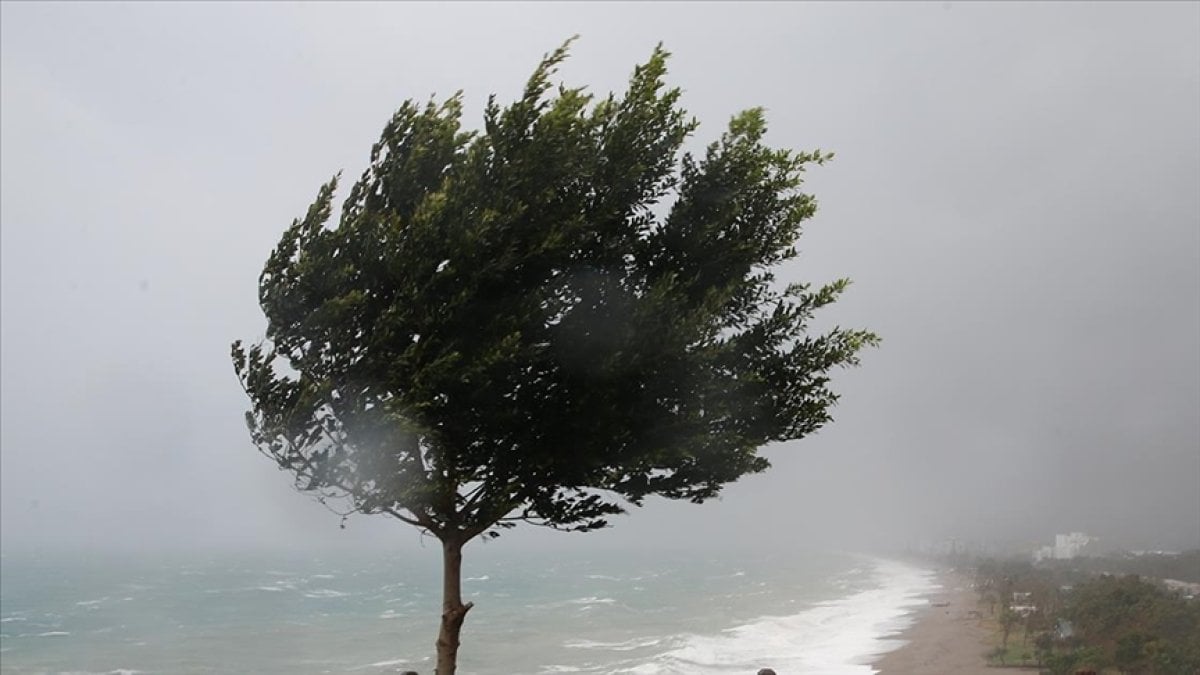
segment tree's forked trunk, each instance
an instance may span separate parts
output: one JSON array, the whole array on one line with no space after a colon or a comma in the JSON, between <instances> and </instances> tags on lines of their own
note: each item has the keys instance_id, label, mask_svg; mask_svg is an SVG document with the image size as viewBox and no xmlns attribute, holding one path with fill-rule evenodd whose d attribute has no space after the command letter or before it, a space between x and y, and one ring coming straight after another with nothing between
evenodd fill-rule
<instances>
[{"instance_id":1,"label":"tree's forked trunk","mask_svg":"<svg viewBox=\"0 0 1200 675\"><path fill-rule=\"evenodd\" d=\"M460 631L466 615L474 603L463 604L461 593L461 571L463 542L447 538L443 543L443 603L439 634L436 642L437 656L436 675L455 675L457 664L457 654L460 642Z\"/></svg>"}]
</instances>

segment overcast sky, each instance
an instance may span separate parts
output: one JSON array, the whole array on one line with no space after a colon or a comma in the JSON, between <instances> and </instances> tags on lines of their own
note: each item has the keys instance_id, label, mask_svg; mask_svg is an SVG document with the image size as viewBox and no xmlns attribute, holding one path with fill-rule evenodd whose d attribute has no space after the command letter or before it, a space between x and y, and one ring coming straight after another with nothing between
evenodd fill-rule
<instances>
[{"instance_id":1,"label":"overcast sky","mask_svg":"<svg viewBox=\"0 0 1200 675\"><path fill-rule=\"evenodd\" d=\"M403 100L466 91L467 124L478 124L487 94L515 98L540 56L574 33L582 35L560 77L602 93L619 88L659 40L673 53L668 80L684 89L683 104L702 122L694 144L709 142L739 108L765 106L773 145L836 151L836 161L809 174L822 207L802 238L803 257L788 277L819 282L849 275L856 283L820 322L875 329L884 345L834 381L843 398L834 423L809 439L766 450L775 468L729 487L721 501L701 506L655 502L599 534L514 533L500 546L757 544L863 547L946 537L1035 543L1077 529L1132 548L1200 546L1200 3L616 4L40 4L0 4L0 249L2 253L0 529L4 549L49 543L95 547L419 544L417 534L399 522L359 517L344 530L251 447L241 417L248 404L231 371L229 342L262 337L265 325L256 303L256 279L273 244L335 170L358 175L385 120Z\"/></svg>"}]
</instances>

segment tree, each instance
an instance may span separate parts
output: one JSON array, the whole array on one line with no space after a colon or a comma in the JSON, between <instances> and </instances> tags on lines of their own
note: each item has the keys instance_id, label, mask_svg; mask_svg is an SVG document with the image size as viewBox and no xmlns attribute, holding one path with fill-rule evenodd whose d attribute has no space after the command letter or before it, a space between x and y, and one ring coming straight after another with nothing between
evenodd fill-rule
<instances>
[{"instance_id":1,"label":"tree","mask_svg":"<svg viewBox=\"0 0 1200 675\"><path fill-rule=\"evenodd\" d=\"M1020 616L1005 604L1002 608L998 620L1002 629L1002 641L1003 655L1001 659L1002 664L1007 657L1008 643L1012 628L1019 622Z\"/></svg>"},{"instance_id":2,"label":"tree","mask_svg":"<svg viewBox=\"0 0 1200 675\"><path fill-rule=\"evenodd\" d=\"M389 514L441 540L444 566L443 609L437 645L437 674L455 673L461 626L469 608L459 589L463 545L522 522L586 532L652 495L701 503L717 495L725 484L769 466L759 447L806 436L828 422L837 396L828 388L831 369L857 363L857 353L877 338L861 330L808 331L813 311L833 302L849 283L843 279L821 287L777 282L774 270L795 257L801 222L814 215L815 199L799 190L806 165L826 162L831 154L769 149L762 109L741 112L699 158L681 149L698 125L678 105L680 90L663 86L667 53L660 47L634 71L625 94L595 100L581 88L551 87L570 41L541 61L518 100L504 108L489 98L481 132L461 129L462 95L421 105L406 101L385 126L365 172L349 191L336 226L329 225L338 176L322 187L306 215L287 228L260 275L259 299L268 324L265 342L232 345L234 368L253 405L246 419L256 447L295 476L297 487L350 512Z\"/></svg>"},{"instance_id":3,"label":"tree","mask_svg":"<svg viewBox=\"0 0 1200 675\"><path fill-rule=\"evenodd\" d=\"M1140 633L1130 633L1120 637L1115 646L1113 662L1122 673L1136 673L1144 667L1148 659L1147 647L1155 642L1153 638Z\"/></svg>"},{"instance_id":4,"label":"tree","mask_svg":"<svg viewBox=\"0 0 1200 675\"><path fill-rule=\"evenodd\" d=\"M1103 661L1097 649L1091 647L1052 654L1046 658L1046 667L1052 675L1071 675L1079 671L1100 668Z\"/></svg>"},{"instance_id":5,"label":"tree","mask_svg":"<svg viewBox=\"0 0 1200 675\"><path fill-rule=\"evenodd\" d=\"M1200 606L1135 575L1113 576L1104 575L1078 586L1073 592L1066 610L1084 641L1106 662L1130 672L1152 667L1159 672L1195 672L1200 670Z\"/></svg>"},{"instance_id":6,"label":"tree","mask_svg":"<svg viewBox=\"0 0 1200 675\"><path fill-rule=\"evenodd\" d=\"M1042 667L1054 653L1054 634L1050 631L1044 631L1037 634L1034 641L1035 649L1035 656L1038 668Z\"/></svg>"}]
</instances>

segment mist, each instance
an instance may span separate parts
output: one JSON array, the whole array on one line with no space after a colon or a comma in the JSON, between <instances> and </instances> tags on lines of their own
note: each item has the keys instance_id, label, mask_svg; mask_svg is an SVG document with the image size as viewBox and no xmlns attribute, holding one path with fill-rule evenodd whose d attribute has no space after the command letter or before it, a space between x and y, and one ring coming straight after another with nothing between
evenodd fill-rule
<instances>
[{"instance_id":1,"label":"mist","mask_svg":"<svg viewBox=\"0 0 1200 675\"><path fill-rule=\"evenodd\" d=\"M853 278L848 294L818 316L820 325L870 328L884 339L859 368L835 373L835 421L810 438L764 449L774 468L728 486L721 499L700 506L655 499L597 533L577 536L519 527L491 545L499 549L773 547L899 548L945 538L1035 546L1064 531L1086 531L1117 547L1200 548L1200 4L613 4L5 4L0 5L0 530L4 550L57 546L95 550L311 548L421 550L416 530L381 516L340 519L303 494L251 445L241 416L249 404L229 365L229 343L262 338L266 325L257 306L257 275L279 236L335 171L356 177L388 116L406 99L463 92L467 126L479 126L487 95L513 100L541 56L575 33L581 34L558 78L600 94L619 89L660 40L672 53L667 81L684 89L682 104L702 123L689 147L703 148L741 108L765 107L773 146L836 151L835 161L810 171L807 187L821 202L783 279L818 283Z\"/></svg>"}]
</instances>

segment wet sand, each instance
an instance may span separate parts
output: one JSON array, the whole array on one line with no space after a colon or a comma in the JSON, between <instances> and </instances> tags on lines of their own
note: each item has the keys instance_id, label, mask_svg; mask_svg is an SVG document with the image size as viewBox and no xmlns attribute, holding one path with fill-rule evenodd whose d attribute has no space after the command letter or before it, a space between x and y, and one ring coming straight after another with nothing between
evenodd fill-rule
<instances>
[{"instance_id":1,"label":"wet sand","mask_svg":"<svg viewBox=\"0 0 1200 675\"><path fill-rule=\"evenodd\" d=\"M883 675L1000 675L1010 673L1028 673L1032 671L1015 668L987 667L984 655L991 647L989 630L973 612L978 612L977 597L964 576L946 572L939 578L943 588L930 596L930 605L919 612L916 623L895 637L906 642L903 646L881 656L871 665Z\"/></svg>"}]
</instances>

